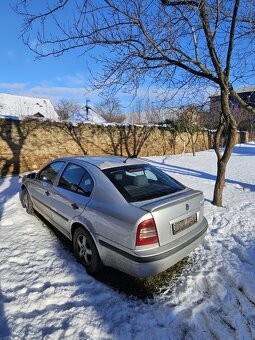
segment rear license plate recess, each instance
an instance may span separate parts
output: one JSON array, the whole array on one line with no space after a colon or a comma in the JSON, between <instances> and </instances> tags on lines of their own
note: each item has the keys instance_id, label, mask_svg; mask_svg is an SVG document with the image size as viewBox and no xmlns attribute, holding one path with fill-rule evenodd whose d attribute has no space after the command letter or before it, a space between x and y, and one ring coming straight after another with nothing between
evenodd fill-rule
<instances>
[{"instance_id":1,"label":"rear license plate recess","mask_svg":"<svg viewBox=\"0 0 255 340\"><path fill-rule=\"evenodd\" d=\"M178 222L172 224L172 230L174 235L186 229L197 222L197 214L194 214L189 217Z\"/></svg>"}]
</instances>

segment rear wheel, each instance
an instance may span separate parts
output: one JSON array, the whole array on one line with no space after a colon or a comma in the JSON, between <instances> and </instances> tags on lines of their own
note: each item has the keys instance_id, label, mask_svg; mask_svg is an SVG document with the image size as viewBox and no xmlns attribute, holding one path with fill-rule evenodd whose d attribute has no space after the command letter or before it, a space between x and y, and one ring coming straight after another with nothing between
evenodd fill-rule
<instances>
[{"instance_id":1,"label":"rear wheel","mask_svg":"<svg viewBox=\"0 0 255 340\"><path fill-rule=\"evenodd\" d=\"M82 227L78 227L75 231L74 233L73 240L73 245L75 254L78 259L85 267L88 273L93 275L97 273L101 270L103 266L100 258L95 244L90 234Z\"/></svg>"},{"instance_id":2,"label":"rear wheel","mask_svg":"<svg viewBox=\"0 0 255 340\"><path fill-rule=\"evenodd\" d=\"M21 197L21 201L23 208L25 208L27 213L29 214L33 214L34 210L33 208L33 204L28 192L26 188L24 187L22 190Z\"/></svg>"}]
</instances>

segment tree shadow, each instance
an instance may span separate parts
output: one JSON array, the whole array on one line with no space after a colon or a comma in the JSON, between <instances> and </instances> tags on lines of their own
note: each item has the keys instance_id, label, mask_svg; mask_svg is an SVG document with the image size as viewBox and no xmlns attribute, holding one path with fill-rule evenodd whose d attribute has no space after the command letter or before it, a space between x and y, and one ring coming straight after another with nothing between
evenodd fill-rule
<instances>
[{"instance_id":1,"label":"tree shadow","mask_svg":"<svg viewBox=\"0 0 255 340\"><path fill-rule=\"evenodd\" d=\"M150 159L149 158L147 162L155 164L157 167L163 171L175 174L181 174L179 175L189 176L206 179L214 181L216 181L216 176L209 173L208 173L194 169L189 168L166 164L162 165L162 162L158 162ZM225 178L225 183L235 184L239 185L244 189L248 189L251 191L255 191L255 185L250 183L246 183L238 181L229 178ZM145 159L147 158L142 158Z\"/></svg>"},{"instance_id":2,"label":"tree shadow","mask_svg":"<svg viewBox=\"0 0 255 340\"><path fill-rule=\"evenodd\" d=\"M238 145L240 146L235 146L233 150L233 154L236 154L240 156L255 156L255 143L247 143L243 144Z\"/></svg>"},{"instance_id":3,"label":"tree shadow","mask_svg":"<svg viewBox=\"0 0 255 340\"><path fill-rule=\"evenodd\" d=\"M21 155L24 144L27 138L32 131L35 130L40 123L40 121L33 119L29 120L29 125L25 119L24 123L18 120L4 119L0 119L0 139L5 142L8 146L11 154L5 155L1 155L0 160L0 178L4 177L5 179L1 186L5 188L1 192L0 203L1 201L0 214L0 220L3 213L4 205L11 197L17 193L16 188L17 183L18 185L18 177L13 175L19 174L21 170Z\"/></svg>"},{"instance_id":4,"label":"tree shadow","mask_svg":"<svg viewBox=\"0 0 255 340\"><path fill-rule=\"evenodd\" d=\"M138 127L135 125L130 125L126 126L122 126L120 127L122 144L127 155L127 156L132 157L138 157L145 143L151 135L152 129L151 127L144 125L140 127Z\"/></svg>"},{"instance_id":5,"label":"tree shadow","mask_svg":"<svg viewBox=\"0 0 255 340\"><path fill-rule=\"evenodd\" d=\"M2 228L1 223L4 212L4 207L7 202L14 196L18 194L19 188L19 177L17 176L8 176L3 179L0 179L0 193L1 191L0 200L0 228ZM7 339L9 339L11 335L4 309L4 303L8 303L8 299L6 299L1 291L1 284L0 286L0 338ZM0 272L0 276L1 278L1 274Z\"/></svg>"},{"instance_id":6,"label":"tree shadow","mask_svg":"<svg viewBox=\"0 0 255 340\"><path fill-rule=\"evenodd\" d=\"M0 177L3 177L9 174L19 174L21 169L21 156L22 150L26 140L31 133L33 131L40 125L40 121L36 119L26 119L22 121L18 120L4 119L0 119L0 138L7 144L11 154L5 155L6 156L1 155L0 160Z\"/></svg>"},{"instance_id":7,"label":"tree shadow","mask_svg":"<svg viewBox=\"0 0 255 340\"><path fill-rule=\"evenodd\" d=\"M85 146L86 144L84 140L83 133L83 124L74 125L71 123L65 122L67 123L59 123L56 125L59 129L70 137L80 149L83 155L87 155L88 154L88 150ZM61 141L58 142L62 145L63 145L63 142ZM66 151L69 153L70 153L67 149ZM56 139L56 136L53 137Z\"/></svg>"},{"instance_id":8,"label":"tree shadow","mask_svg":"<svg viewBox=\"0 0 255 340\"><path fill-rule=\"evenodd\" d=\"M103 126L97 125L94 130L92 127L92 135L94 135L98 129L101 136L106 135L106 138L104 139L104 143L95 143L91 137L90 144L92 145L98 149L105 154L108 154L116 156L123 156L123 151L122 138L119 125L114 124L114 125Z\"/></svg>"},{"instance_id":9,"label":"tree shadow","mask_svg":"<svg viewBox=\"0 0 255 340\"><path fill-rule=\"evenodd\" d=\"M105 154L108 154L118 156L138 157L151 134L152 128L149 126L124 125L119 125L115 124L117 125L99 126L95 127L100 130L101 137L104 133L107 138L105 139L104 144L99 144L91 140L90 144L94 145L95 147Z\"/></svg>"},{"instance_id":10,"label":"tree shadow","mask_svg":"<svg viewBox=\"0 0 255 340\"><path fill-rule=\"evenodd\" d=\"M5 339L6 339L10 338L11 334L10 328L9 328L5 314L3 302L8 302L4 296L3 295L1 291L1 285L0 287L0 338Z\"/></svg>"}]
</instances>

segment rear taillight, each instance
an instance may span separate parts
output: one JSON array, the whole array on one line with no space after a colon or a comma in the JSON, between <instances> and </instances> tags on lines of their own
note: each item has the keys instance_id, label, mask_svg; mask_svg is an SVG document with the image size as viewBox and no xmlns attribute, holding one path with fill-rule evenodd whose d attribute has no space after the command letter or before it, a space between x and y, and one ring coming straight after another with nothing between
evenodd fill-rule
<instances>
[{"instance_id":1,"label":"rear taillight","mask_svg":"<svg viewBox=\"0 0 255 340\"><path fill-rule=\"evenodd\" d=\"M138 225L136 239L136 246L140 246L154 244L159 242L158 239L157 231L154 219L152 218L142 222Z\"/></svg>"}]
</instances>

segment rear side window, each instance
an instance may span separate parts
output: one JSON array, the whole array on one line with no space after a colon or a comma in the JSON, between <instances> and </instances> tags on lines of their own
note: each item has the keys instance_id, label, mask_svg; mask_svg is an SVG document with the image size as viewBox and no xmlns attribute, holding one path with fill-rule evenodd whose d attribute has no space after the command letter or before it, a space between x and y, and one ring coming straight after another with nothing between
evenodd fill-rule
<instances>
[{"instance_id":1,"label":"rear side window","mask_svg":"<svg viewBox=\"0 0 255 340\"><path fill-rule=\"evenodd\" d=\"M36 178L39 180L41 180L49 183L52 184L57 176L57 175L63 166L65 162L61 161L57 161L48 165L38 173Z\"/></svg>"},{"instance_id":2,"label":"rear side window","mask_svg":"<svg viewBox=\"0 0 255 340\"><path fill-rule=\"evenodd\" d=\"M181 184L160 170L150 165L144 164L143 165L131 166L126 166L117 168L107 169L103 171L106 175L129 202L142 201L164 196L183 190L185 187Z\"/></svg>"},{"instance_id":3,"label":"rear side window","mask_svg":"<svg viewBox=\"0 0 255 340\"><path fill-rule=\"evenodd\" d=\"M82 194L86 196L89 196L91 194L93 187L94 186L93 181L91 177L87 171L85 171L84 175L79 184L79 186L77 190L77 193Z\"/></svg>"},{"instance_id":4,"label":"rear side window","mask_svg":"<svg viewBox=\"0 0 255 340\"><path fill-rule=\"evenodd\" d=\"M81 194L86 196L90 195L93 188L93 181L91 177L87 171L81 166L74 164L68 164L68 165L64 171L59 181L58 186L64 189Z\"/></svg>"}]
</instances>

